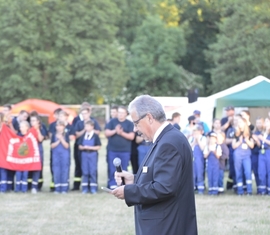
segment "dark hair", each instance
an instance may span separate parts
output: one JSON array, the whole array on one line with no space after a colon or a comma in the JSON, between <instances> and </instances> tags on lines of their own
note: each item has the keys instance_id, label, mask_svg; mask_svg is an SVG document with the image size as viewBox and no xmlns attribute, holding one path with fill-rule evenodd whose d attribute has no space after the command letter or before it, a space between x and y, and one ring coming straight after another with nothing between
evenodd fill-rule
<instances>
[{"instance_id":1,"label":"dark hair","mask_svg":"<svg viewBox=\"0 0 270 235\"><path fill-rule=\"evenodd\" d=\"M111 111L113 109L118 110L119 107L116 105L115 105L111 107Z\"/></svg>"},{"instance_id":2,"label":"dark hair","mask_svg":"<svg viewBox=\"0 0 270 235\"><path fill-rule=\"evenodd\" d=\"M176 112L172 114L172 120L175 118L180 117L182 115L180 113Z\"/></svg>"},{"instance_id":3,"label":"dark hair","mask_svg":"<svg viewBox=\"0 0 270 235\"><path fill-rule=\"evenodd\" d=\"M61 113L62 109L63 108L56 108L58 109L54 110L54 114L59 114L60 111Z\"/></svg>"},{"instance_id":4,"label":"dark hair","mask_svg":"<svg viewBox=\"0 0 270 235\"><path fill-rule=\"evenodd\" d=\"M12 108L11 104L6 104L2 107L8 108L10 111Z\"/></svg>"},{"instance_id":5,"label":"dark hair","mask_svg":"<svg viewBox=\"0 0 270 235\"><path fill-rule=\"evenodd\" d=\"M124 109L125 110L128 115L129 113L127 107L123 106L118 106L118 109Z\"/></svg>"},{"instance_id":6,"label":"dark hair","mask_svg":"<svg viewBox=\"0 0 270 235\"><path fill-rule=\"evenodd\" d=\"M31 111L30 113L30 117L35 116L39 116L38 112L34 110L35 111Z\"/></svg>"},{"instance_id":7,"label":"dark hair","mask_svg":"<svg viewBox=\"0 0 270 235\"><path fill-rule=\"evenodd\" d=\"M68 116L68 113L66 111L62 110L61 110L58 115L62 114L66 116Z\"/></svg>"},{"instance_id":8,"label":"dark hair","mask_svg":"<svg viewBox=\"0 0 270 235\"><path fill-rule=\"evenodd\" d=\"M19 113L19 115L26 113L29 115L28 111L24 110L21 110Z\"/></svg>"}]
</instances>

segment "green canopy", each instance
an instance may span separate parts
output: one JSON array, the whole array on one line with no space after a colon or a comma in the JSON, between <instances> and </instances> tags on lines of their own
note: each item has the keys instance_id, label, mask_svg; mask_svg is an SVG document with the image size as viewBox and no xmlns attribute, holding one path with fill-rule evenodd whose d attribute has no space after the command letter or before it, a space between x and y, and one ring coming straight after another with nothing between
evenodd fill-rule
<instances>
[{"instance_id":1,"label":"green canopy","mask_svg":"<svg viewBox=\"0 0 270 235\"><path fill-rule=\"evenodd\" d=\"M266 81L262 81L258 83L241 91L232 94L218 99L217 100L216 106L217 112L219 115L222 111L223 107L229 106L240 107L270 107L270 83Z\"/></svg>"}]
</instances>

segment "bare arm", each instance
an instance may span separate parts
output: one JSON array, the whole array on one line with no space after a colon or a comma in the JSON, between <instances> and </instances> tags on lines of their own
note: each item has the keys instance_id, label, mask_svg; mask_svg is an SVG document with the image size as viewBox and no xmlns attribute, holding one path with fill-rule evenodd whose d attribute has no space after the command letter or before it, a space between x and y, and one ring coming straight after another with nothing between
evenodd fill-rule
<instances>
[{"instance_id":1,"label":"bare arm","mask_svg":"<svg viewBox=\"0 0 270 235\"><path fill-rule=\"evenodd\" d=\"M105 135L106 137L110 137L116 134L117 134L115 128L114 130L106 129L105 131Z\"/></svg>"}]
</instances>

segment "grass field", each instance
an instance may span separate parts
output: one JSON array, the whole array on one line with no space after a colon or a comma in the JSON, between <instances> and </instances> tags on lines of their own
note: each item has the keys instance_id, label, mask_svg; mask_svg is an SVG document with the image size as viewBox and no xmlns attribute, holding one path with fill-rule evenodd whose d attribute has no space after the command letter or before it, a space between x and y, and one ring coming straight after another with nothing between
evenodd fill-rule
<instances>
[{"instance_id":1,"label":"grass field","mask_svg":"<svg viewBox=\"0 0 270 235\"><path fill-rule=\"evenodd\" d=\"M98 234L103 235L130 235L135 234L134 229L133 208L128 208L125 203L104 192L99 191L97 195L83 195L79 192L71 192L65 195L56 195L49 192L50 175L49 174L49 151L48 141L44 143L45 149L44 181L43 191L35 195L29 193L25 194L21 194L9 193L0 195L0 235L15 235L20 234L32 235L63 234L94 235ZM216 197L204 195L205 196L196 196L197 216L199 234L204 235L230 234L234 235L241 234L259 235L270 234L270 197L248 196L239 197L228 191L226 194ZM99 165L99 186L106 186L106 171L105 150L106 140L103 138L103 146L100 152ZM74 166L72 160L71 173L71 185Z\"/></svg>"}]
</instances>

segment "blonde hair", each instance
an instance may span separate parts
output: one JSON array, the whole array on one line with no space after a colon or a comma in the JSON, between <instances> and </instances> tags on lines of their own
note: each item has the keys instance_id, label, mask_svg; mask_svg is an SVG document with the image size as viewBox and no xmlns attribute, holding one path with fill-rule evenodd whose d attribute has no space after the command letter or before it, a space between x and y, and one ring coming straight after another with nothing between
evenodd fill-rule
<instances>
[{"instance_id":1,"label":"blonde hair","mask_svg":"<svg viewBox=\"0 0 270 235\"><path fill-rule=\"evenodd\" d=\"M244 137L250 137L250 130L246 120L239 115L237 115L239 121L239 118L242 122L243 120L244 125L244 129L242 130L240 129L238 123L237 126L235 129L236 130L235 133L236 137L239 137L242 133Z\"/></svg>"}]
</instances>

